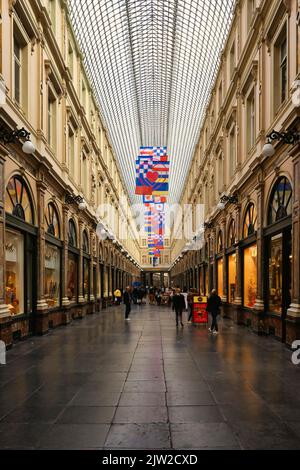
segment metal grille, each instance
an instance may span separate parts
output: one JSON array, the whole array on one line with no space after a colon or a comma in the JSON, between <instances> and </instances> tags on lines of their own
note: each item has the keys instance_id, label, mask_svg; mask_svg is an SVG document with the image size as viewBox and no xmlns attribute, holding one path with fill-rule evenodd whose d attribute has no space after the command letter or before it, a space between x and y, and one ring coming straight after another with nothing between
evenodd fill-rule
<instances>
[{"instance_id":1,"label":"metal grille","mask_svg":"<svg viewBox=\"0 0 300 470\"><path fill-rule=\"evenodd\" d=\"M221 52L230 27L235 0L69 0L71 21L84 56L84 62L113 145L124 178L133 201L137 201L134 195L135 183L135 160L140 146L167 146L170 157L170 187L169 202L177 202L180 198L198 137L212 85L215 78Z\"/></svg>"}]
</instances>

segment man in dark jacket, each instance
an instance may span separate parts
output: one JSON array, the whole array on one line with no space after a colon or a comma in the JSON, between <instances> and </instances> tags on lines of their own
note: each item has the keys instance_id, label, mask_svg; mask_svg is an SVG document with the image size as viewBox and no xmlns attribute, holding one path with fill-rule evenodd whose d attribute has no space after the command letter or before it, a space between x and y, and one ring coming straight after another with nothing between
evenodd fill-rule
<instances>
[{"instance_id":1,"label":"man in dark jacket","mask_svg":"<svg viewBox=\"0 0 300 470\"><path fill-rule=\"evenodd\" d=\"M209 298L208 299L206 310L212 315L212 321L211 328L208 329L214 334L217 334L218 332L217 316L220 314L220 307L222 303L221 299L217 294L216 290L214 289L213 289Z\"/></svg>"},{"instance_id":2,"label":"man in dark jacket","mask_svg":"<svg viewBox=\"0 0 300 470\"><path fill-rule=\"evenodd\" d=\"M184 325L182 321L182 313L185 308L185 301L184 297L181 293L180 289L178 288L172 298L172 303L173 307L172 307L176 314L176 326L178 326L179 318L180 320L181 326L183 327Z\"/></svg>"},{"instance_id":3,"label":"man in dark jacket","mask_svg":"<svg viewBox=\"0 0 300 470\"><path fill-rule=\"evenodd\" d=\"M130 288L128 285L125 290L123 298L125 306L125 320L130 320L129 316L131 309L131 301Z\"/></svg>"}]
</instances>

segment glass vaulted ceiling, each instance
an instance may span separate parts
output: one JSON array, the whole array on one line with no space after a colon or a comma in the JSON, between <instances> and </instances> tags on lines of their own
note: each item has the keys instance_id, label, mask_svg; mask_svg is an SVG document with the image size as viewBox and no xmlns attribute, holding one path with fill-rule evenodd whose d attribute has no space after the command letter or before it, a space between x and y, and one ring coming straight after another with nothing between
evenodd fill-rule
<instances>
[{"instance_id":1,"label":"glass vaulted ceiling","mask_svg":"<svg viewBox=\"0 0 300 470\"><path fill-rule=\"evenodd\" d=\"M229 30L235 0L69 0L71 20L84 57L84 62L113 145L124 178L133 201L140 202L140 198L135 198L135 158L141 145L167 145L170 158L170 181L169 202L179 201L198 137L212 85L215 78L221 52Z\"/></svg>"}]
</instances>

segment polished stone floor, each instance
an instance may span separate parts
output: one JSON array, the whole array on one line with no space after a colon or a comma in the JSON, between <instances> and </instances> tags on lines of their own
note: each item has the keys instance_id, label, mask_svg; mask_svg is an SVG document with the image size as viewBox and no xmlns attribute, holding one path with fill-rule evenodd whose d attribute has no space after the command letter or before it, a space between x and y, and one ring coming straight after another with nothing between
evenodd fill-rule
<instances>
[{"instance_id":1,"label":"polished stone floor","mask_svg":"<svg viewBox=\"0 0 300 470\"><path fill-rule=\"evenodd\" d=\"M7 366L0 366L0 449L7 449L202 449L300 449L300 367L292 364L290 351L274 339L256 336L246 328L237 326L228 320L222 320L219 336L211 336L205 327L195 327L185 322L185 326L176 330L173 312L167 307L147 306L133 308L130 322L124 322L123 307L111 307L101 313L74 321L72 325L54 330L44 337L36 337L20 343L7 353Z\"/></svg>"}]
</instances>

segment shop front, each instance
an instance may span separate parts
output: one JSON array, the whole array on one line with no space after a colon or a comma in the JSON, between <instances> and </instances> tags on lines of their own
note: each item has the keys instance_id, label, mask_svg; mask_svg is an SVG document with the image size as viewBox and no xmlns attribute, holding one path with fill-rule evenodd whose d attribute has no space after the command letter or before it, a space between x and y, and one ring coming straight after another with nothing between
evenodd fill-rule
<instances>
[{"instance_id":1,"label":"shop front","mask_svg":"<svg viewBox=\"0 0 300 470\"><path fill-rule=\"evenodd\" d=\"M75 224L72 218L69 221L68 243L69 242L68 248L67 271L67 297L70 303L71 313L74 318L77 314L78 297L79 279L78 273L79 271L79 257L80 251L77 244L77 232Z\"/></svg>"},{"instance_id":2,"label":"shop front","mask_svg":"<svg viewBox=\"0 0 300 470\"><path fill-rule=\"evenodd\" d=\"M254 203L250 203L247 208L243 225L243 238L240 244L242 256L242 305L244 309L244 323L251 325L251 309L255 308L257 296L257 243L256 239L257 219L256 209Z\"/></svg>"},{"instance_id":3,"label":"shop front","mask_svg":"<svg viewBox=\"0 0 300 470\"><path fill-rule=\"evenodd\" d=\"M287 311L291 303L292 241L291 235L292 219L292 188L289 181L286 177L282 177L277 180L272 190L268 207L268 211L267 226L264 230L264 251L265 255L264 266L264 291L266 319L265 320L265 329L268 334L273 334L284 343L286 340L286 321Z\"/></svg>"},{"instance_id":4,"label":"shop front","mask_svg":"<svg viewBox=\"0 0 300 470\"><path fill-rule=\"evenodd\" d=\"M14 340L26 337L34 333L35 329L36 300L36 288L34 284L37 278L37 229L35 225L33 202L29 186L23 177L19 175L15 175L9 180L6 190L5 204L6 218L5 245L5 303L7 304L11 317L13 338Z\"/></svg>"}]
</instances>

